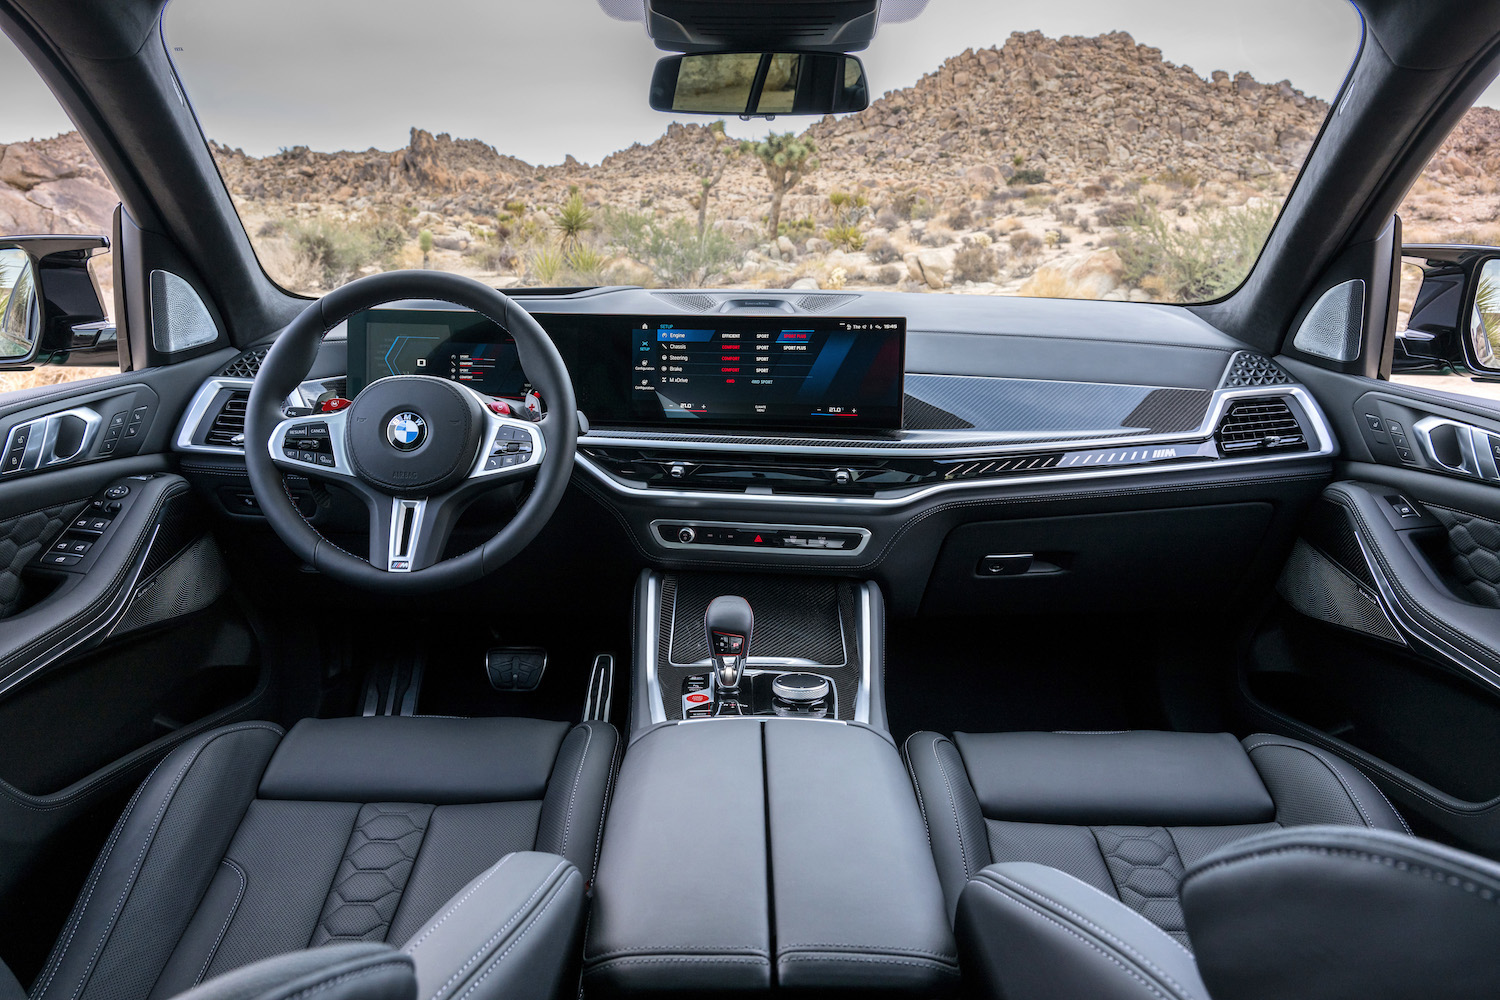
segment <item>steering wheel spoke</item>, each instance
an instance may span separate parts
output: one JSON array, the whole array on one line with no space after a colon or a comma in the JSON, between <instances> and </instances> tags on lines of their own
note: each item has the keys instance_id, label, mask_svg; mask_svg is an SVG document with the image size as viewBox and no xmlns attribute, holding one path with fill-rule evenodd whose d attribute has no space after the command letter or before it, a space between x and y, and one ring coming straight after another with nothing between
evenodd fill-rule
<instances>
[{"instance_id":1,"label":"steering wheel spoke","mask_svg":"<svg viewBox=\"0 0 1500 1000\"><path fill-rule=\"evenodd\" d=\"M501 482L535 473L545 459L546 445L539 425L530 421L498 415L486 408L488 422L483 445L469 478Z\"/></svg>"},{"instance_id":2,"label":"steering wheel spoke","mask_svg":"<svg viewBox=\"0 0 1500 1000\"><path fill-rule=\"evenodd\" d=\"M336 479L354 479L356 475L347 451L346 436L347 410L289 418L280 421L272 430L268 444L271 459L279 469L291 474Z\"/></svg>"}]
</instances>

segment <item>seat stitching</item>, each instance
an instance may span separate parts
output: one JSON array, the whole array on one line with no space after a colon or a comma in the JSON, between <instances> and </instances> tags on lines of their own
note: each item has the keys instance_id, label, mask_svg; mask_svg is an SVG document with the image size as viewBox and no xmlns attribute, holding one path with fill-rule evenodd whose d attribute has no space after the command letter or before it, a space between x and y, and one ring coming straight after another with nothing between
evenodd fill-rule
<instances>
[{"instance_id":1,"label":"seat stitching","mask_svg":"<svg viewBox=\"0 0 1500 1000\"><path fill-rule=\"evenodd\" d=\"M221 737L255 729L280 733L277 729L265 725L249 724L244 726L222 731L194 750L172 781L153 819L152 824L126 882L125 887L116 903L102 934L82 972L79 982L72 996L76 1000L85 987L101 952L112 933L119 915L134 888L135 880L154 841L159 825L188 771L205 749Z\"/></svg>"},{"instance_id":2,"label":"seat stitching","mask_svg":"<svg viewBox=\"0 0 1500 1000\"><path fill-rule=\"evenodd\" d=\"M470 967L476 962L524 916L528 907L548 888L551 880L568 862L560 861L542 880L531 896L520 905L508 920L465 961L443 985L433 994L434 998L440 996L467 972Z\"/></svg>"},{"instance_id":3,"label":"seat stitching","mask_svg":"<svg viewBox=\"0 0 1500 1000\"><path fill-rule=\"evenodd\" d=\"M221 863L229 866L237 873L239 880L239 889L221 928L210 949L203 965L193 982L195 987L201 983L220 946L236 912L245 890L247 881L245 873L239 865L226 857Z\"/></svg>"},{"instance_id":4,"label":"seat stitching","mask_svg":"<svg viewBox=\"0 0 1500 1000\"><path fill-rule=\"evenodd\" d=\"M920 784L917 777L910 750L910 744L918 733L912 733L903 744L903 755L909 776L913 786L922 816L930 848L932 844L931 828L924 802Z\"/></svg>"},{"instance_id":5,"label":"seat stitching","mask_svg":"<svg viewBox=\"0 0 1500 1000\"><path fill-rule=\"evenodd\" d=\"M539 924L547 909L563 895L561 889L572 878L574 873L570 873L558 885L557 889L543 904L526 925L502 953L493 960L482 974L459 996L458 1000L463 1000L480 987L482 983L522 941L529 931Z\"/></svg>"},{"instance_id":6,"label":"seat stitching","mask_svg":"<svg viewBox=\"0 0 1500 1000\"><path fill-rule=\"evenodd\" d=\"M777 962L821 962L825 963L846 962L889 965L897 965L931 969L951 975L959 975L956 964L921 958L903 958L870 954L811 952L779 954Z\"/></svg>"},{"instance_id":7,"label":"seat stitching","mask_svg":"<svg viewBox=\"0 0 1500 1000\"><path fill-rule=\"evenodd\" d=\"M1490 889L1481 889L1470 875L1449 872L1421 860L1404 859L1357 849L1299 844L1260 850L1221 860L1190 872L1185 882L1206 873L1247 860L1260 860L1283 854L1311 854L1344 858L1378 865L1389 870L1414 875L1441 886L1447 886L1490 903L1500 905L1500 893Z\"/></svg>"},{"instance_id":8,"label":"seat stitching","mask_svg":"<svg viewBox=\"0 0 1500 1000\"><path fill-rule=\"evenodd\" d=\"M1033 896L1059 909L1078 923L1089 928L1146 966L1178 990L1186 990L1180 984L1176 983L1168 973L1151 962L1147 956L1141 953L1119 937L1056 898L1038 889L996 872L986 872L985 877L1002 881L1016 890ZM1169 934L1143 917L1139 918L1148 923L1196 964L1196 959L1192 952ZM1127 908L1127 912L1138 915Z\"/></svg>"},{"instance_id":9,"label":"seat stitching","mask_svg":"<svg viewBox=\"0 0 1500 1000\"><path fill-rule=\"evenodd\" d=\"M165 759L164 756L138 786L113 830L100 858L90 876L86 892L69 919L66 938L49 961L44 982L36 996L36 1000L41 1000L61 966L94 892L129 818L132 814L144 790Z\"/></svg>"},{"instance_id":10,"label":"seat stitching","mask_svg":"<svg viewBox=\"0 0 1500 1000\"><path fill-rule=\"evenodd\" d=\"M311 996L344 983L371 975L389 968L402 966L406 963L395 961L387 961L355 971L342 974L332 979L304 989L290 996L286 1000L297 1000L304 997Z\"/></svg>"},{"instance_id":11,"label":"seat stitching","mask_svg":"<svg viewBox=\"0 0 1500 1000\"><path fill-rule=\"evenodd\" d=\"M591 744L592 736L592 727L584 727L586 735L585 746L581 754L570 795L568 810L565 819L560 853L566 856L567 846L576 800L577 792L583 773L588 750Z\"/></svg>"},{"instance_id":12,"label":"seat stitching","mask_svg":"<svg viewBox=\"0 0 1500 1000\"><path fill-rule=\"evenodd\" d=\"M1324 766L1340 785L1356 808L1368 829L1376 826L1358 798L1343 776L1319 753L1310 748L1288 743L1281 743L1268 741L1255 744L1246 748L1247 755L1258 749L1270 746L1283 747L1307 753Z\"/></svg>"},{"instance_id":13,"label":"seat stitching","mask_svg":"<svg viewBox=\"0 0 1500 1000\"><path fill-rule=\"evenodd\" d=\"M407 945L403 950L410 954L414 954L415 950L445 922L449 919L458 908L472 896L505 864L509 862L516 854L512 853L506 855L486 872L463 896L451 905L447 911L424 931L421 936Z\"/></svg>"},{"instance_id":14,"label":"seat stitching","mask_svg":"<svg viewBox=\"0 0 1500 1000\"><path fill-rule=\"evenodd\" d=\"M621 742L616 734L615 746L612 751L606 781L606 786L600 810L600 814L593 854L593 861L588 881L590 885L597 875L599 858L602 847L602 835L614 784L619 765L619 758Z\"/></svg>"},{"instance_id":15,"label":"seat stitching","mask_svg":"<svg viewBox=\"0 0 1500 1000\"><path fill-rule=\"evenodd\" d=\"M971 873L967 855L967 849L958 815L954 793L945 767L940 756L937 752L937 744L944 741L940 739L933 741L932 746L933 754L943 778L954 820L960 849L961 861L966 879Z\"/></svg>"},{"instance_id":16,"label":"seat stitching","mask_svg":"<svg viewBox=\"0 0 1500 1000\"><path fill-rule=\"evenodd\" d=\"M992 883L975 879L968 883L990 889L1002 899L1021 907L1022 911L1044 919L1060 928L1094 950L1125 973L1136 980L1151 993L1166 1000L1170 1000L1164 992L1138 971L1130 968L1116 956L1112 955L1096 942L1092 941L1077 930L1048 913L1035 904L1010 894ZM1179 997L1188 998L1191 994L1179 993Z\"/></svg>"}]
</instances>

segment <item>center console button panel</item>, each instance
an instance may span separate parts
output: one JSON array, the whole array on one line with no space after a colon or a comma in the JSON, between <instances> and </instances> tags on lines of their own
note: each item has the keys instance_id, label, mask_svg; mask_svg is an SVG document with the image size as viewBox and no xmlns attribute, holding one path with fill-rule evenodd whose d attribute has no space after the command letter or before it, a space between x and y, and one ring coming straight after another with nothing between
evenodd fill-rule
<instances>
[{"instance_id":1,"label":"center console button panel","mask_svg":"<svg viewBox=\"0 0 1500 1000\"><path fill-rule=\"evenodd\" d=\"M793 550L801 553L851 555L861 552L870 538L870 532L864 528L741 522L658 520L651 523L657 540L665 546L675 548L770 549Z\"/></svg>"}]
</instances>

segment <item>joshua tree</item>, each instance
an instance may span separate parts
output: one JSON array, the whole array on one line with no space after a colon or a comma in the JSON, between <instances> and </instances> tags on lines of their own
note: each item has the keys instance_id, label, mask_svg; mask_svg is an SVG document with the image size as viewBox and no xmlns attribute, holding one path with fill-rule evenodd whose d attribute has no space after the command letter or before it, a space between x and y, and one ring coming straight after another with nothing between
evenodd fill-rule
<instances>
[{"instance_id":1,"label":"joshua tree","mask_svg":"<svg viewBox=\"0 0 1500 1000\"><path fill-rule=\"evenodd\" d=\"M774 240L778 234L783 196L798 184L805 175L818 167L815 144L811 138L788 132L781 134L772 133L760 142L746 141L741 144L741 149L754 154L761 162L772 188L772 199L768 222L769 235Z\"/></svg>"},{"instance_id":2,"label":"joshua tree","mask_svg":"<svg viewBox=\"0 0 1500 1000\"><path fill-rule=\"evenodd\" d=\"M430 254L433 248L434 238L430 229L424 229L420 231L418 239L419 247L423 255L422 264L423 269L428 269Z\"/></svg>"},{"instance_id":3,"label":"joshua tree","mask_svg":"<svg viewBox=\"0 0 1500 1000\"><path fill-rule=\"evenodd\" d=\"M722 120L712 123L709 127L713 145L691 166L699 182L699 191L688 199L698 213L697 232L699 239L703 238L706 229L708 204L712 190L719 183L730 161L740 154L742 146L728 142L725 133L725 124Z\"/></svg>"},{"instance_id":4,"label":"joshua tree","mask_svg":"<svg viewBox=\"0 0 1500 1000\"><path fill-rule=\"evenodd\" d=\"M582 198L575 187L554 218L554 223L561 234L561 242L564 248L569 248L578 242L583 233L593 228L593 212L586 207Z\"/></svg>"}]
</instances>

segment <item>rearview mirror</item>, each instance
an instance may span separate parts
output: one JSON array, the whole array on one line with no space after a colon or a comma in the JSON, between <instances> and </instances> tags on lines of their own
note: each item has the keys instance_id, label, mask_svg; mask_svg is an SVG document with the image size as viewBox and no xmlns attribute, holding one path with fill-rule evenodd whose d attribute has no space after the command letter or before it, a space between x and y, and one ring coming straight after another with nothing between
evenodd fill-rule
<instances>
[{"instance_id":1,"label":"rearview mirror","mask_svg":"<svg viewBox=\"0 0 1500 1000\"><path fill-rule=\"evenodd\" d=\"M794 53L736 52L691 54L664 58L657 63L651 86L650 105L654 110L684 113L772 118L784 114L817 115L863 111L869 104L868 88L863 66L856 57L838 53Z\"/></svg>"},{"instance_id":2,"label":"rearview mirror","mask_svg":"<svg viewBox=\"0 0 1500 1000\"><path fill-rule=\"evenodd\" d=\"M15 363L29 361L35 353L41 326L41 318L34 266L29 254L18 248L0 249L0 363Z\"/></svg>"}]
</instances>

